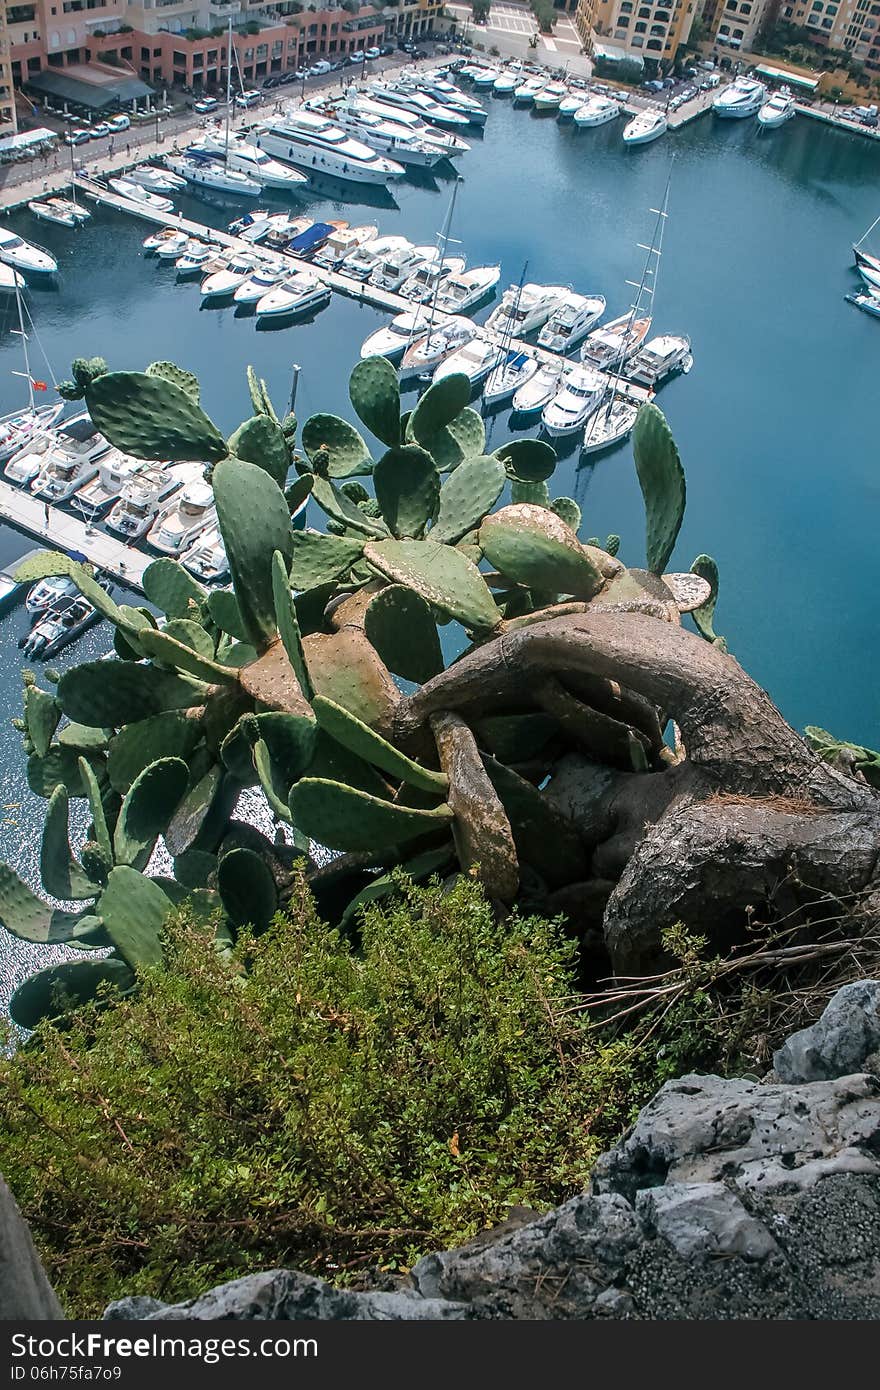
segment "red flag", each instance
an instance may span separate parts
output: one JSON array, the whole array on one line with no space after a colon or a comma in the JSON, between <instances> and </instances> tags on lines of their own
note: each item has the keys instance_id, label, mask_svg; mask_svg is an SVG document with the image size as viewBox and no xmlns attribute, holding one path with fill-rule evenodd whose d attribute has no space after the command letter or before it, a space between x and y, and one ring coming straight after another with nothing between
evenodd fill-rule
<instances>
[{"instance_id":1,"label":"red flag","mask_svg":"<svg viewBox=\"0 0 880 1390\"><path fill-rule=\"evenodd\" d=\"M36 381L32 381L32 385L35 390L42 391L48 390L46 382Z\"/></svg>"}]
</instances>

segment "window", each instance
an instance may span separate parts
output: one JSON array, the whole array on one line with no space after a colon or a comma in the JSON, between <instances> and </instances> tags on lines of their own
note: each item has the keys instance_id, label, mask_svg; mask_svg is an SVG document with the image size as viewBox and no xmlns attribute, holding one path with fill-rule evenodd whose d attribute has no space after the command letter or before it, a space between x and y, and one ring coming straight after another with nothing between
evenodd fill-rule
<instances>
[{"instance_id":1,"label":"window","mask_svg":"<svg viewBox=\"0 0 880 1390\"><path fill-rule=\"evenodd\" d=\"M154 47L151 55L155 58L162 56L162 47Z\"/></svg>"},{"instance_id":2,"label":"window","mask_svg":"<svg viewBox=\"0 0 880 1390\"><path fill-rule=\"evenodd\" d=\"M628 29L631 21L628 17L622 17L618 22L621 31ZM624 37L622 31L618 36L620 37Z\"/></svg>"},{"instance_id":3,"label":"window","mask_svg":"<svg viewBox=\"0 0 880 1390\"><path fill-rule=\"evenodd\" d=\"M738 39L742 40L744 36L744 31L740 28L735 28L732 33L732 37Z\"/></svg>"},{"instance_id":4,"label":"window","mask_svg":"<svg viewBox=\"0 0 880 1390\"><path fill-rule=\"evenodd\" d=\"M638 15L640 19L646 19L650 18L651 12L648 7L643 7L638 10Z\"/></svg>"},{"instance_id":5,"label":"window","mask_svg":"<svg viewBox=\"0 0 880 1390\"><path fill-rule=\"evenodd\" d=\"M641 24L637 22L635 26L635 32L640 34L644 34L647 30L647 24L642 22Z\"/></svg>"},{"instance_id":6,"label":"window","mask_svg":"<svg viewBox=\"0 0 880 1390\"><path fill-rule=\"evenodd\" d=\"M150 57L150 50L146 47L141 47L141 61L148 61Z\"/></svg>"}]
</instances>

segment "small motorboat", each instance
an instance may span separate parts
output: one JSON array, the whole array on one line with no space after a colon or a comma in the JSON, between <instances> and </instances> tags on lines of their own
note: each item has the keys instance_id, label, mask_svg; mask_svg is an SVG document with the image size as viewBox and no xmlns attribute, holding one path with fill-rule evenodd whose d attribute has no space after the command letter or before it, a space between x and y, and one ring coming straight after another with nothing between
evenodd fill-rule
<instances>
[{"instance_id":1,"label":"small motorboat","mask_svg":"<svg viewBox=\"0 0 880 1390\"><path fill-rule=\"evenodd\" d=\"M110 448L109 443L97 432L87 412L82 412L62 424L33 431L24 447L11 456L4 469L4 474L10 482L35 488L38 477L48 482L50 470L55 462L77 464L83 461L91 463Z\"/></svg>"},{"instance_id":2,"label":"small motorboat","mask_svg":"<svg viewBox=\"0 0 880 1390\"><path fill-rule=\"evenodd\" d=\"M147 543L163 554L179 556L199 538L216 520L216 510L211 485L201 478L187 484L166 503L147 532Z\"/></svg>"},{"instance_id":3,"label":"small motorboat","mask_svg":"<svg viewBox=\"0 0 880 1390\"><path fill-rule=\"evenodd\" d=\"M162 227L143 238L142 247L148 253L156 253L160 247L164 245L166 241L173 241L176 245L180 245L179 239L181 235L180 229L173 227Z\"/></svg>"},{"instance_id":4,"label":"small motorboat","mask_svg":"<svg viewBox=\"0 0 880 1390\"><path fill-rule=\"evenodd\" d=\"M483 401L486 406L498 405L511 398L518 389L526 385L538 371L539 363L532 354L525 352L516 352L508 355L505 362L495 367L490 373L486 380L483 391Z\"/></svg>"},{"instance_id":5,"label":"small motorboat","mask_svg":"<svg viewBox=\"0 0 880 1390\"><path fill-rule=\"evenodd\" d=\"M130 170L126 176L129 181L140 185L149 191L160 195L166 195L178 192L186 186L185 180L178 175L167 169L145 164Z\"/></svg>"},{"instance_id":6,"label":"small motorboat","mask_svg":"<svg viewBox=\"0 0 880 1390\"><path fill-rule=\"evenodd\" d=\"M629 146L634 146L649 143L657 139L667 131L668 123L666 115L657 108L648 108L641 111L627 123L623 131L623 142Z\"/></svg>"},{"instance_id":7,"label":"small motorboat","mask_svg":"<svg viewBox=\"0 0 880 1390\"><path fill-rule=\"evenodd\" d=\"M124 484L120 498L111 508L105 523L108 530L121 536L128 542L134 542L144 537L150 529L169 495L201 477L203 465L195 462L169 466L162 462L146 463L139 472Z\"/></svg>"},{"instance_id":8,"label":"small motorboat","mask_svg":"<svg viewBox=\"0 0 880 1390\"><path fill-rule=\"evenodd\" d=\"M175 261L178 278L184 278L202 272L207 261L216 256L216 248L194 238L189 240Z\"/></svg>"},{"instance_id":9,"label":"small motorboat","mask_svg":"<svg viewBox=\"0 0 880 1390\"><path fill-rule=\"evenodd\" d=\"M861 289L845 295L846 301L874 316L880 317L880 291L873 292L869 289Z\"/></svg>"},{"instance_id":10,"label":"small motorboat","mask_svg":"<svg viewBox=\"0 0 880 1390\"><path fill-rule=\"evenodd\" d=\"M93 518L120 497L127 482L148 467L146 463L113 447L100 460L97 475L77 491L74 500L75 508Z\"/></svg>"},{"instance_id":11,"label":"small motorboat","mask_svg":"<svg viewBox=\"0 0 880 1390\"><path fill-rule=\"evenodd\" d=\"M28 591L25 604L28 613L35 618L47 612L59 599L77 594L78 590L73 580L63 575L47 577L33 584Z\"/></svg>"},{"instance_id":12,"label":"small motorboat","mask_svg":"<svg viewBox=\"0 0 880 1390\"><path fill-rule=\"evenodd\" d=\"M500 265L487 265L456 273L452 273L441 283L436 306L438 311L455 314L466 313L476 307L493 293L500 279L501 271Z\"/></svg>"},{"instance_id":13,"label":"small motorboat","mask_svg":"<svg viewBox=\"0 0 880 1390\"><path fill-rule=\"evenodd\" d=\"M268 227L258 239L260 244L279 252L287 250L297 238L301 237L317 224L310 217L294 217L286 214L271 219ZM248 240L255 240L254 236L250 238L244 237Z\"/></svg>"},{"instance_id":14,"label":"small motorboat","mask_svg":"<svg viewBox=\"0 0 880 1390\"><path fill-rule=\"evenodd\" d=\"M190 185L239 196L256 197L262 194L262 184L238 170L226 167L223 162L201 151L188 149L179 155L165 157L167 165Z\"/></svg>"},{"instance_id":15,"label":"small motorboat","mask_svg":"<svg viewBox=\"0 0 880 1390\"><path fill-rule=\"evenodd\" d=\"M72 200L59 197L52 197L41 200L34 200L27 203L28 209L38 219L71 228L81 224L90 218L91 213Z\"/></svg>"},{"instance_id":16,"label":"small motorboat","mask_svg":"<svg viewBox=\"0 0 880 1390\"><path fill-rule=\"evenodd\" d=\"M566 89L560 84L551 82L543 86L535 95L533 100L535 109L539 111L557 111L566 94Z\"/></svg>"},{"instance_id":17,"label":"small motorboat","mask_svg":"<svg viewBox=\"0 0 880 1390\"><path fill-rule=\"evenodd\" d=\"M371 285L389 292L398 292L406 280L422 265L433 260L436 254L435 248L430 246L417 246L407 245L382 257L371 273L369 279Z\"/></svg>"},{"instance_id":18,"label":"small motorboat","mask_svg":"<svg viewBox=\"0 0 880 1390\"><path fill-rule=\"evenodd\" d=\"M537 95L545 84L545 79L541 77L531 77L514 89L514 101L525 104L531 104Z\"/></svg>"},{"instance_id":19,"label":"small motorboat","mask_svg":"<svg viewBox=\"0 0 880 1390\"><path fill-rule=\"evenodd\" d=\"M100 619L101 615L93 605L77 593L60 597L37 622L28 634L20 639L18 644L28 658L48 659L73 641ZM100 586L109 591L112 585L105 579L99 579Z\"/></svg>"},{"instance_id":20,"label":"small motorboat","mask_svg":"<svg viewBox=\"0 0 880 1390\"><path fill-rule=\"evenodd\" d=\"M302 314L325 307L331 298L331 290L310 271L302 269L287 277L256 303L257 318L277 318Z\"/></svg>"},{"instance_id":21,"label":"small motorboat","mask_svg":"<svg viewBox=\"0 0 880 1390\"><path fill-rule=\"evenodd\" d=\"M23 276L16 270L4 263L0 263L0 291L6 291L13 292L17 290L21 291L25 289L26 283Z\"/></svg>"},{"instance_id":22,"label":"small motorboat","mask_svg":"<svg viewBox=\"0 0 880 1390\"><path fill-rule=\"evenodd\" d=\"M574 433L583 427L588 418L601 402L606 392L607 382L605 377L591 366L573 366L562 380L560 390L544 408L542 414L542 429L552 437L562 437Z\"/></svg>"},{"instance_id":23,"label":"small motorboat","mask_svg":"<svg viewBox=\"0 0 880 1390\"><path fill-rule=\"evenodd\" d=\"M773 94L761 107L758 113L758 125L765 129L777 128L796 115L795 99L790 89L786 86L782 86L778 92Z\"/></svg>"},{"instance_id":24,"label":"small motorboat","mask_svg":"<svg viewBox=\"0 0 880 1390\"><path fill-rule=\"evenodd\" d=\"M435 383L449 375L462 373L468 377L473 388L482 382L505 355L497 345L481 337L474 337L471 341L447 357L434 371L432 379Z\"/></svg>"},{"instance_id":25,"label":"small motorboat","mask_svg":"<svg viewBox=\"0 0 880 1390\"><path fill-rule=\"evenodd\" d=\"M441 260L438 253L432 259L427 261L405 280L399 291L402 297L418 303L425 303L431 301L438 286L452 274L459 274L465 269L466 261L465 257L448 257Z\"/></svg>"},{"instance_id":26,"label":"small motorboat","mask_svg":"<svg viewBox=\"0 0 880 1390\"><path fill-rule=\"evenodd\" d=\"M0 417L0 463L7 461L15 454L25 449L29 441L48 430L56 422L64 407L64 402L60 401L38 409L30 408Z\"/></svg>"},{"instance_id":27,"label":"small motorboat","mask_svg":"<svg viewBox=\"0 0 880 1390\"><path fill-rule=\"evenodd\" d=\"M572 292L566 293L558 303L539 334L538 341L539 346L558 353L565 354L578 344L595 325L605 311L606 303L604 296L586 296Z\"/></svg>"},{"instance_id":28,"label":"small motorboat","mask_svg":"<svg viewBox=\"0 0 880 1390\"><path fill-rule=\"evenodd\" d=\"M521 73L507 72L500 73L495 79L491 86L494 93L500 96L512 95L520 84L521 80Z\"/></svg>"},{"instance_id":29,"label":"small motorboat","mask_svg":"<svg viewBox=\"0 0 880 1390\"><path fill-rule=\"evenodd\" d=\"M173 204L171 198L152 192L141 184L134 182L130 179L121 177L110 177L107 184L116 194L133 202L147 206L157 211L169 212L173 211Z\"/></svg>"},{"instance_id":30,"label":"small motorboat","mask_svg":"<svg viewBox=\"0 0 880 1390\"><path fill-rule=\"evenodd\" d=\"M392 362L401 356L411 344L427 332L428 324L428 312L424 309L414 309L397 315L386 325L370 334L364 341L360 350L360 358L380 355L387 357Z\"/></svg>"},{"instance_id":31,"label":"small motorboat","mask_svg":"<svg viewBox=\"0 0 880 1390\"><path fill-rule=\"evenodd\" d=\"M652 320L650 316L636 318L631 311L592 331L581 346L580 357L582 361L604 371L612 371L628 360L644 342L650 329Z\"/></svg>"},{"instance_id":32,"label":"small motorboat","mask_svg":"<svg viewBox=\"0 0 880 1390\"><path fill-rule=\"evenodd\" d=\"M35 548L28 551L0 571L0 614L8 612L24 598L28 591L31 581L27 580L17 580L15 576L19 568L26 562L45 552L40 548Z\"/></svg>"},{"instance_id":33,"label":"small motorboat","mask_svg":"<svg viewBox=\"0 0 880 1390\"><path fill-rule=\"evenodd\" d=\"M310 225L310 220L302 217L296 218L285 212L272 213L264 209L246 213L229 223L228 230L231 234L251 243L260 243L272 232L276 230L286 234L285 241Z\"/></svg>"},{"instance_id":34,"label":"small motorboat","mask_svg":"<svg viewBox=\"0 0 880 1390\"><path fill-rule=\"evenodd\" d=\"M574 113L574 123L580 128L591 128L605 124L617 118L620 114L622 108L619 103L608 97L593 93Z\"/></svg>"},{"instance_id":35,"label":"small motorboat","mask_svg":"<svg viewBox=\"0 0 880 1390\"><path fill-rule=\"evenodd\" d=\"M690 340L687 336L660 335L647 342L633 354L626 366L626 375L630 380L654 388L677 372L687 373L693 365Z\"/></svg>"},{"instance_id":36,"label":"small motorboat","mask_svg":"<svg viewBox=\"0 0 880 1390\"><path fill-rule=\"evenodd\" d=\"M239 304L250 305L255 304L285 279L289 273L288 266L264 264L258 267L235 289L233 296L234 301Z\"/></svg>"},{"instance_id":37,"label":"small motorboat","mask_svg":"<svg viewBox=\"0 0 880 1390\"><path fill-rule=\"evenodd\" d=\"M638 413L639 405L618 392L610 392L603 401L588 418L585 425L583 441L580 450L582 454L593 454L616 445L628 437L634 426Z\"/></svg>"},{"instance_id":38,"label":"small motorboat","mask_svg":"<svg viewBox=\"0 0 880 1390\"><path fill-rule=\"evenodd\" d=\"M378 234L378 228L374 223L355 227L337 228L316 253L313 259L314 264L330 269L340 266L349 255L360 246L365 245L374 240Z\"/></svg>"},{"instance_id":39,"label":"small motorboat","mask_svg":"<svg viewBox=\"0 0 880 1390\"><path fill-rule=\"evenodd\" d=\"M404 236L382 236L360 245L344 259L339 269L342 274L351 278L364 281L369 279L376 266L381 263L383 257L412 245Z\"/></svg>"},{"instance_id":40,"label":"small motorboat","mask_svg":"<svg viewBox=\"0 0 880 1390\"><path fill-rule=\"evenodd\" d=\"M548 286L530 283L522 286L512 285L505 291L501 302L488 318L485 327L491 332L512 337L522 337L542 327L557 307L562 299L571 292L565 286Z\"/></svg>"},{"instance_id":41,"label":"small motorboat","mask_svg":"<svg viewBox=\"0 0 880 1390\"><path fill-rule=\"evenodd\" d=\"M155 248L155 254L158 259L164 261L175 261L182 254L189 243L190 237L186 232L180 231L175 236L167 238Z\"/></svg>"},{"instance_id":42,"label":"small motorboat","mask_svg":"<svg viewBox=\"0 0 880 1390\"><path fill-rule=\"evenodd\" d=\"M190 573L203 582L212 582L221 579L228 573L229 565L221 534L217 525L211 525L181 556L181 563Z\"/></svg>"},{"instance_id":43,"label":"small motorboat","mask_svg":"<svg viewBox=\"0 0 880 1390\"><path fill-rule=\"evenodd\" d=\"M471 70L471 78L475 87L487 89L493 87L497 77L497 70L493 68L479 68Z\"/></svg>"},{"instance_id":44,"label":"small motorboat","mask_svg":"<svg viewBox=\"0 0 880 1390\"><path fill-rule=\"evenodd\" d=\"M449 357L470 342L477 335L477 328L468 319L455 317L434 325L429 333L412 342L404 353L399 373L401 382L430 375Z\"/></svg>"},{"instance_id":45,"label":"small motorboat","mask_svg":"<svg viewBox=\"0 0 880 1390\"><path fill-rule=\"evenodd\" d=\"M0 226L0 262L26 273L53 274L58 270L57 260L45 250L19 236L8 228Z\"/></svg>"},{"instance_id":46,"label":"small motorboat","mask_svg":"<svg viewBox=\"0 0 880 1390\"><path fill-rule=\"evenodd\" d=\"M584 99L584 92L568 90L565 95L561 100L559 104L557 113L558 119L568 119L572 118L577 110L583 105Z\"/></svg>"},{"instance_id":47,"label":"small motorboat","mask_svg":"<svg viewBox=\"0 0 880 1390\"><path fill-rule=\"evenodd\" d=\"M515 391L512 401L512 408L518 415L527 416L542 410L559 392L564 371L569 370L572 365L561 361L540 364L537 371L522 385Z\"/></svg>"},{"instance_id":48,"label":"small motorboat","mask_svg":"<svg viewBox=\"0 0 880 1390\"><path fill-rule=\"evenodd\" d=\"M94 426L87 414L78 424L71 422L58 431L54 443L45 453L42 466L30 485L31 491L49 503L56 504L66 501L97 474L99 460L109 452L111 446L107 440Z\"/></svg>"},{"instance_id":49,"label":"small motorboat","mask_svg":"<svg viewBox=\"0 0 880 1390\"><path fill-rule=\"evenodd\" d=\"M256 256L234 252L227 259L224 267L207 275L200 285L200 294L203 301L228 297L252 275L260 263Z\"/></svg>"}]
</instances>

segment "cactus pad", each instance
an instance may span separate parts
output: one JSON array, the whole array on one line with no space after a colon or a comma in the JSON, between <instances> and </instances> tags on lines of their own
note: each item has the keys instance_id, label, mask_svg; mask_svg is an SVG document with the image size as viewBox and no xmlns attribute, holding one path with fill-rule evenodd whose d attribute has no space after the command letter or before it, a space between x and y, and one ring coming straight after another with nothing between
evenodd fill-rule
<instances>
[{"instance_id":1,"label":"cactus pad","mask_svg":"<svg viewBox=\"0 0 880 1390\"><path fill-rule=\"evenodd\" d=\"M146 877L129 866L123 865L112 869L100 901L100 909L106 930L118 952L132 969L162 965L161 931L173 905L170 898L153 879Z\"/></svg>"},{"instance_id":2,"label":"cactus pad","mask_svg":"<svg viewBox=\"0 0 880 1390\"><path fill-rule=\"evenodd\" d=\"M441 797L445 795L448 785L445 774L424 768L401 752L345 709L326 697L316 696L313 702L314 712L319 725L323 730L354 753L397 780L405 782L418 789Z\"/></svg>"},{"instance_id":3,"label":"cactus pad","mask_svg":"<svg viewBox=\"0 0 880 1390\"><path fill-rule=\"evenodd\" d=\"M394 584L386 587L373 597L365 611L364 628L367 638L389 670L405 679L422 684L443 670L443 660L436 625L428 603L418 594L406 586Z\"/></svg>"},{"instance_id":4,"label":"cactus pad","mask_svg":"<svg viewBox=\"0 0 880 1390\"><path fill-rule=\"evenodd\" d=\"M235 595L231 590L222 589L213 591L208 595L207 606L211 619L222 631L241 642L247 642L247 635Z\"/></svg>"},{"instance_id":5,"label":"cactus pad","mask_svg":"<svg viewBox=\"0 0 880 1390\"><path fill-rule=\"evenodd\" d=\"M582 519L580 506L570 497L559 497L552 502L550 509L564 521L575 534L579 531Z\"/></svg>"},{"instance_id":6,"label":"cactus pad","mask_svg":"<svg viewBox=\"0 0 880 1390\"><path fill-rule=\"evenodd\" d=\"M370 431L389 448L396 448L401 443L400 424L400 394L396 370L386 358L379 356L371 356L358 362L352 371L349 382L349 393L352 404L358 416Z\"/></svg>"},{"instance_id":7,"label":"cactus pad","mask_svg":"<svg viewBox=\"0 0 880 1390\"><path fill-rule=\"evenodd\" d=\"M178 711L166 711L143 720L127 723L109 743L107 771L111 786L123 796L145 767L164 757L187 759L201 736L199 722Z\"/></svg>"},{"instance_id":8,"label":"cactus pad","mask_svg":"<svg viewBox=\"0 0 880 1390\"><path fill-rule=\"evenodd\" d=\"M129 993L134 984L134 977L128 966L121 960L111 957L100 960L78 960L52 966L38 972L19 986L10 999L9 1012L14 1022L23 1029L34 1029L42 1019L57 1019L76 1008L91 1003L101 996L105 990L114 990L124 994Z\"/></svg>"},{"instance_id":9,"label":"cactus pad","mask_svg":"<svg viewBox=\"0 0 880 1390\"><path fill-rule=\"evenodd\" d=\"M217 871L217 885L224 912L237 929L250 924L258 933L267 929L278 907L278 895L275 881L269 868L261 856L249 848L239 847L224 855L219 863Z\"/></svg>"},{"instance_id":10,"label":"cactus pad","mask_svg":"<svg viewBox=\"0 0 880 1390\"><path fill-rule=\"evenodd\" d=\"M295 589L307 592L341 578L360 560L363 553L363 542L346 537L340 538L308 532L294 532L292 539L292 556L290 568L290 580Z\"/></svg>"},{"instance_id":11,"label":"cactus pad","mask_svg":"<svg viewBox=\"0 0 880 1390\"><path fill-rule=\"evenodd\" d=\"M495 457L483 455L467 459L456 468L441 488L436 521L429 534L432 540L454 544L480 523L497 501L505 485L506 476L503 464Z\"/></svg>"},{"instance_id":12,"label":"cactus pad","mask_svg":"<svg viewBox=\"0 0 880 1390\"><path fill-rule=\"evenodd\" d=\"M392 581L409 586L429 603L447 613L467 627L482 631L493 629L502 617L479 570L462 554L452 547L428 539L368 543L363 554L371 566Z\"/></svg>"},{"instance_id":13,"label":"cactus pad","mask_svg":"<svg viewBox=\"0 0 880 1390\"><path fill-rule=\"evenodd\" d=\"M452 821L452 811L444 805L429 811L399 807L339 783L319 778L304 778L293 787L290 794L290 807L294 823L301 831L328 848L350 851L381 851L433 831L441 830Z\"/></svg>"},{"instance_id":14,"label":"cactus pad","mask_svg":"<svg viewBox=\"0 0 880 1390\"><path fill-rule=\"evenodd\" d=\"M543 483L552 476L557 464L557 456L555 450L544 441L532 439L524 439L508 442L495 451L495 455L504 465L509 477L523 483Z\"/></svg>"},{"instance_id":15,"label":"cactus pad","mask_svg":"<svg viewBox=\"0 0 880 1390\"><path fill-rule=\"evenodd\" d=\"M686 496L685 476L671 432L664 416L658 407L649 402L640 407L633 430L633 451L638 478L645 503L647 568L657 575L662 574L672 554L684 516Z\"/></svg>"},{"instance_id":16,"label":"cactus pad","mask_svg":"<svg viewBox=\"0 0 880 1390\"><path fill-rule=\"evenodd\" d=\"M27 685L24 694L24 709L26 729L36 754L42 757L46 755L61 716L61 710L55 698L35 685Z\"/></svg>"},{"instance_id":17,"label":"cactus pad","mask_svg":"<svg viewBox=\"0 0 880 1390\"><path fill-rule=\"evenodd\" d=\"M333 478L344 478L371 472L372 463L367 445L358 431L348 422L333 414L321 413L311 416L302 427L302 446L310 461L314 463L319 450L325 451L327 475Z\"/></svg>"},{"instance_id":18,"label":"cactus pad","mask_svg":"<svg viewBox=\"0 0 880 1390\"><path fill-rule=\"evenodd\" d=\"M95 426L118 448L141 459L183 460L217 462L229 453L225 440L209 418L188 393L167 379L138 372L107 372L91 382L86 393L86 403Z\"/></svg>"},{"instance_id":19,"label":"cactus pad","mask_svg":"<svg viewBox=\"0 0 880 1390\"><path fill-rule=\"evenodd\" d=\"M238 460L224 459L214 468L213 481L218 518L244 628L250 642L262 651L277 637L272 582L272 556L277 549L289 564L292 551L290 515L281 489L261 467Z\"/></svg>"},{"instance_id":20,"label":"cactus pad","mask_svg":"<svg viewBox=\"0 0 880 1390\"><path fill-rule=\"evenodd\" d=\"M136 665L130 662L99 660L85 663L64 672L57 687L57 697L65 714L72 720L94 727L115 727L139 721L168 710L181 709L200 704L204 697L205 686L198 681L151 666Z\"/></svg>"},{"instance_id":21,"label":"cactus pad","mask_svg":"<svg viewBox=\"0 0 880 1390\"><path fill-rule=\"evenodd\" d=\"M693 610L691 616L700 634L708 641L714 643L721 641L714 631L714 616L719 588L719 573L717 564L712 557L701 553L694 561L690 571L704 580L710 585L710 593L703 603Z\"/></svg>"},{"instance_id":22,"label":"cactus pad","mask_svg":"<svg viewBox=\"0 0 880 1390\"><path fill-rule=\"evenodd\" d=\"M146 849L150 849L158 836L170 822L189 785L189 768L181 758L164 757L147 766L132 783L123 800L114 833L114 858L117 863L128 865L135 863Z\"/></svg>"},{"instance_id":23,"label":"cactus pad","mask_svg":"<svg viewBox=\"0 0 880 1390\"><path fill-rule=\"evenodd\" d=\"M363 722L372 726L387 723L399 698L399 692L387 670L363 632L354 628L345 628L331 634L314 634L304 639L303 645L312 688L319 695L323 695L341 705Z\"/></svg>"},{"instance_id":24,"label":"cactus pad","mask_svg":"<svg viewBox=\"0 0 880 1390\"><path fill-rule=\"evenodd\" d=\"M242 424L229 438L228 445L230 454L242 460L263 468L283 491L291 461L288 443L280 426L266 414L258 414Z\"/></svg>"},{"instance_id":25,"label":"cactus pad","mask_svg":"<svg viewBox=\"0 0 880 1390\"><path fill-rule=\"evenodd\" d=\"M158 361L149 365L146 369L147 376L159 377L169 381L187 394L196 406L200 404L200 384L197 377L192 373L169 361Z\"/></svg>"},{"instance_id":26,"label":"cactus pad","mask_svg":"<svg viewBox=\"0 0 880 1390\"><path fill-rule=\"evenodd\" d=\"M75 942L81 927L81 915L53 908L38 898L8 865L0 862L0 924L13 935L24 941L43 944Z\"/></svg>"},{"instance_id":27,"label":"cactus pad","mask_svg":"<svg viewBox=\"0 0 880 1390\"><path fill-rule=\"evenodd\" d=\"M417 445L405 445L397 449L389 449L376 464L373 475L377 500L383 517L393 535L397 537L416 537L422 535L426 527L436 514L440 495L440 478L431 456Z\"/></svg>"},{"instance_id":28,"label":"cactus pad","mask_svg":"<svg viewBox=\"0 0 880 1390\"><path fill-rule=\"evenodd\" d=\"M407 424L407 435L426 447L431 437L446 427L468 406L471 396L471 382L465 374L457 373L446 376L430 386L418 403Z\"/></svg>"},{"instance_id":29,"label":"cactus pad","mask_svg":"<svg viewBox=\"0 0 880 1390\"><path fill-rule=\"evenodd\" d=\"M69 796L64 786L58 786L49 798L41 843L40 862L41 881L45 890L54 897L67 901L94 898L99 891L99 886L90 879L73 857L69 841Z\"/></svg>"},{"instance_id":30,"label":"cactus pad","mask_svg":"<svg viewBox=\"0 0 880 1390\"><path fill-rule=\"evenodd\" d=\"M507 577L528 587L572 595L578 598L589 599L601 589L603 581L572 530L554 512L527 504L515 504L487 517L480 529L480 544L486 557Z\"/></svg>"}]
</instances>

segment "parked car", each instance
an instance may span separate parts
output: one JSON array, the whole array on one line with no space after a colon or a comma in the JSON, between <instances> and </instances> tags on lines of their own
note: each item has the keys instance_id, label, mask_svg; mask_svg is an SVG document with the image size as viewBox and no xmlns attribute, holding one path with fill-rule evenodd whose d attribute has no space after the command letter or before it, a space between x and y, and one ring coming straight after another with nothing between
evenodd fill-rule
<instances>
[{"instance_id":1,"label":"parked car","mask_svg":"<svg viewBox=\"0 0 880 1390\"><path fill-rule=\"evenodd\" d=\"M654 92L658 92L663 90L664 84L662 80L656 79L644 81L641 85L643 89Z\"/></svg>"},{"instance_id":2,"label":"parked car","mask_svg":"<svg viewBox=\"0 0 880 1390\"><path fill-rule=\"evenodd\" d=\"M243 92L235 98L235 105L242 109L248 109L258 104L262 99L262 95L260 91L253 90Z\"/></svg>"},{"instance_id":3,"label":"parked car","mask_svg":"<svg viewBox=\"0 0 880 1390\"><path fill-rule=\"evenodd\" d=\"M108 136L112 133L110 125L106 122L101 122L90 128L89 134L91 139L99 139Z\"/></svg>"},{"instance_id":4,"label":"parked car","mask_svg":"<svg viewBox=\"0 0 880 1390\"><path fill-rule=\"evenodd\" d=\"M423 59L429 57L427 50L419 48L415 48L412 52L411 56L415 59Z\"/></svg>"},{"instance_id":5,"label":"parked car","mask_svg":"<svg viewBox=\"0 0 880 1390\"><path fill-rule=\"evenodd\" d=\"M383 57L392 55L395 51L394 45L390 44L386 44L380 47L379 52L380 56Z\"/></svg>"},{"instance_id":6,"label":"parked car","mask_svg":"<svg viewBox=\"0 0 880 1390\"><path fill-rule=\"evenodd\" d=\"M377 59L381 56L381 52L380 48L374 46L368 48L365 52L365 56L367 60L373 60Z\"/></svg>"},{"instance_id":7,"label":"parked car","mask_svg":"<svg viewBox=\"0 0 880 1390\"><path fill-rule=\"evenodd\" d=\"M365 54L363 50L359 50L349 55L353 63L363 63L365 59Z\"/></svg>"},{"instance_id":8,"label":"parked car","mask_svg":"<svg viewBox=\"0 0 880 1390\"><path fill-rule=\"evenodd\" d=\"M279 75L279 85L288 85L297 82L302 81L305 75L296 70L292 70Z\"/></svg>"},{"instance_id":9,"label":"parked car","mask_svg":"<svg viewBox=\"0 0 880 1390\"><path fill-rule=\"evenodd\" d=\"M204 97L197 100L192 103L192 109L201 114L209 113L217 109L219 103L217 99L213 97Z\"/></svg>"},{"instance_id":10,"label":"parked car","mask_svg":"<svg viewBox=\"0 0 880 1390\"><path fill-rule=\"evenodd\" d=\"M331 71L337 71L341 70L344 66L344 62L341 58L330 63L330 67Z\"/></svg>"},{"instance_id":11,"label":"parked car","mask_svg":"<svg viewBox=\"0 0 880 1390\"><path fill-rule=\"evenodd\" d=\"M65 143L71 146L88 143L91 137L89 130L80 128L81 129L73 129L66 132L63 138Z\"/></svg>"},{"instance_id":12,"label":"parked car","mask_svg":"<svg viewBox=\"0 0 880 1390\"><path fill-rule=\"evenodd\" d=\"M330 63L325 60L319 60L310 67L308 71L311 76L323 75L331 71L332 67Z\"/></svg>"},{"instance_id":13,"label":"parked car","mask_svg":"<svg viewBox=\"0 0 880 1390\"><path fill-rule=\"evenodd\" d=\"M124 114L120 114L111 118L108 122L111 132L116 133L121 132L130 128L131 124L129 116Z\"/></svg>"}]
</instances>

